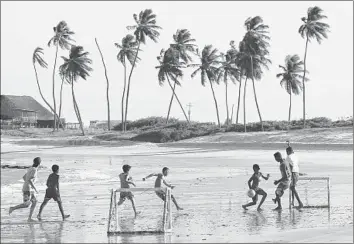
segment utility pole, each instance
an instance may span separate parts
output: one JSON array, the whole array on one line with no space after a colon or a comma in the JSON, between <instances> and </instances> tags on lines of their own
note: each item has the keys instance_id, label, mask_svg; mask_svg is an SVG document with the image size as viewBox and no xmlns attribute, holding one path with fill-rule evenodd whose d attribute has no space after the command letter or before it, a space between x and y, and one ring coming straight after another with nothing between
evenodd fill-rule
<instances>
[{"instance_id":1,"label":"utility pole","mask_svg":"<svg viewBox=\"0 0 354 244\"><path fill-rule=\"evenodd\" d=\"M187 105L188 109L188 116L190 122L191 109L192 105L191 103L190 103Z\"/></svg>"}]
</instances>

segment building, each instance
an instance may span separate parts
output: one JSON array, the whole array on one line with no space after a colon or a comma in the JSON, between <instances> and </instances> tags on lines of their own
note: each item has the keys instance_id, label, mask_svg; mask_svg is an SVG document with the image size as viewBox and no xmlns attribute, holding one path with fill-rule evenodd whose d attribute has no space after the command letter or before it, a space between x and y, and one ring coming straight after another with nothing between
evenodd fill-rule
<instances>
[{"instance_id":1,"label":"building","mask_svg":"<svg viewBox=\"0 0 354 244\"><path fill-rule=\"evenodd\" d=\"M5 124L23 127L31 127L31 126L43 128L53 128L54 122L54 117L52 113L33 98L29 96L21 96L5 95L1 95L1 103L0 118L3 124ZM65 119L61 118L62 124L65 125Z\"/></svg>"},{"instance_id":2,"label":"building","mask_svg":"<svg viewBox=\"0 0 354 244\"><path fill-rule=\"evenodd\" d=\"M89 128L92 129L98 129L107 130L108 128L108 121L106 120L91 120L90 123ZM112 129L116 126L122 122L119 120L111 120L110 122L111 126L111 130Z\"/></svg>"}]
</instances>

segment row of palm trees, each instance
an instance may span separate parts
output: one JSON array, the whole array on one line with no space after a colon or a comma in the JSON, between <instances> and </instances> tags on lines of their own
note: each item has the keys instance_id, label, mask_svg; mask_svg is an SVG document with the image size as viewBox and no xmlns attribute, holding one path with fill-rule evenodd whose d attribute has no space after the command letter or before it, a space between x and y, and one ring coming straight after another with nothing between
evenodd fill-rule
<instances>
[{"instance_id":1,"label":"row of palm trees","mask_svg":"<svg viewBox=\"0 0 354 244\"><path fill-rule=\"evenodd\" d=\"M181 85L184 72L187 68L194 68L190 78L200 75L201 84L210 86L215 106L218 125L221 127L218 104L213 87L223 81L225 85L226 113L226 125L232 123L229 113L228 96L228 88L230 81L234 84L238 84L238 92L236 118L236 124L238 124L242 85L244 85L243 102L244 119L243 124L246 132L246 106L245 102L247 81L252 81L253 91L261 126L263 131L263 122L256 93L255 80L261 80L265 70L269 69L271 62L269 58L269 27L263 23L263 19L259 16L246 19L244 24L246 32L242 40L236 46L235 41L231 41L229 49L224 53L219 51L211 45L207 45L200 51L188 29L179 29L173 36L173 41L166 50L162 49L158 58L158 81L161 86L166 80L172 92L167 114L167 124L169 119L172 103L176 99L187 121L189 120L176 92L176 88ZM46 69L48 65L42 57L43 53L43 48L36 48L32 58L39 92L44 101L54 114L55 128L59 129L62 100L62 89L64 81L71 85L74 109L83 134L84 134L80 112L75 96L74 83L80 78L86 79L92 70L91 65L92 61L88 57L89 52L84 52L83 47L72 44L74 32L71 31L65 21L61 21L54 29L54 36L50 39L48 46L56 46L56 52L53 70L53 108L45 98L41 91L35 63ZM157 43L161 28L156 23L156 16L149 8L133 16L136 25L126 27L134 32L126 35L121 42L113 44L119 49L117 56L118 62L122 64L124 69L124 83L121 104L122 131L126 131L126 126L128 115L129 98L133 72L141 59L139 55L142 45L146 45L148 38ZM320 21L326 17L320 7L310 7L307 13L307 17L301 18L304 23L298 31L306 41L304 61L301 61L298 55L287 55L285 61L285 65L280 67L283 71L276 76L281 78L281 84L290 95L289 112L289 122L291 115L291 102L292 94L298 95L303 91L303 118L305 127L305 81L307 81L306 59L308 44L310 40L315 38L320 43L327 35L329 25ZM107 98L108 130L110 126L109 82L104 58L96 38L94 38L104 67L107 86L106 94ZM55 86L55 75L58 71L62 80L60 94L59 116L56 109ZM56 70L57 57L59 47L63 50L70 50L68 58L62 57L64 63ZM126 74L130 67L129 77Z\"/></svg>"}]
</instances>

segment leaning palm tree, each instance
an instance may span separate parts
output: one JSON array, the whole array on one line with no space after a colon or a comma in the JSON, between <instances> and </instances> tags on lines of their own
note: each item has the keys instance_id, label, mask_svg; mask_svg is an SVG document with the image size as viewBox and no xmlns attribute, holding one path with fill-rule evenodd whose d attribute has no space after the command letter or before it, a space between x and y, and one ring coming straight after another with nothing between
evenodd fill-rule
<instances>
[{"instance_id":1,"label":"leaning palm tree","mask_svg":"<svg viewBox=\"0 0 354 244\"><path fill-rule=\"evenodd\" d=\"M163 85L166 79L167 79L169 85L180 106L185 117L189 124L189 120L181 103L175 91L175 87L172 87L170 80L170 78L172 79L175 84L180 85L180 83L178 79L183 77L183 73L181 69L182 68L184 67L184 63L179 62L178 57L178 51L170 47L167 51L161 50L160 55L161 56L157 57L158 61L159 61L160 65L154 68L159 69L158 74L158 78L160 87L161 86ZM170 110L171 106L169 106L167 118L167 120L170 113Z\"/></svg>"},{"instance_id":2,"label":"leaning palm tree","mask_svg":"<svg viewBox=\"0 0 354 244\"><path fill-rule=\"evenodd\" d=\"M129 30L134 30L134 34L138 43L137 50L131 70L128 79L127 92L126 97L124 125L124 130L126 130L126 125L128 110L128 105L130 89L131 79L133 71L134 70L140 47L140 45L146 43L146 38L150 38L152 40L156 43L160 34L158 30L163 28L156 25L156 16L151 9L147 9L140 12L139 16L136 14L132 15L137 25L129 26L126 28Z\"/></svg>"},{"instance_id":3,"label":"leaning palm tree","mask_svg":"<svg viewBox=\"0 0 354 244\"><path fill-rule=\"evenodd\" d=\"M240 71L236 65L235 61L237 57L237 53L238 54L236 50L232 48L228 50L226 54L222 54L223 58L222 65L219 69L220 70L218 78L218 83L222 78L225 84L226 111L227 113L226 124L229 125L230 117L229 117L228 96L228 83L230 79L235 85L237 83L235 82L240 80Z\"/></svg>"},{"instance_id":4,"label":"leaning palm tree","mask_svg":"<svg viewBox=\"0 0 354 244\"><path fill-rule=\"evenodd\" d=\"M199 72L201 75L201 82L204 87L208 80L211 87L211 88L216 110L218 125L220 128L221 126L219 117L219 113L218 106L214 91L213 84L215 81L218 85L218 78L217 80L219 70L217 66L218 65L220 64L219 59L219 55L217 54L218 50L217 49L213 49L212 45L208 45L203 48L201 56L197 48L197 54L200 59L200 63L198 64L191 64L187 66L192 67L197 67L197 69L193 72L191 76L192 78L196 76Z\"/></svg>"},{"instance_id":5,"label":"leaning palm tree","mask_svg":"<svg viewBox=\"0 0 354 244\"><path fill-rule=\"evenodd\" d=\"M186 64L190 63L192 60L191 54L195 53L197 46L192 43L196 41L196 40L192 38L190 33L189 30L185 29L178 29L174 35L173 34L173 39L174 43L169 45L171 46L169 47L177 51L176 53L177 55L175 58L182 61ZM166 123L168 123L171 108L174 97L174 92L176 88L177 83L175 81L174 83L172 95L170 101Z\"/></svg>"},{"instance_id":6,"label":"leaning palm tree","mask_svg":"<svg viewBox=\"0 0 354 244\"><path fill-rule=\"evenodd\" d=\"M317 6L313 7L310 7L307 12L307 17L308 18L304 17L300 19L305 23L301 25L298 31L302 37L306 39L305 51L304 58L304 69L302 85L303 89L303 126L305 129L306 119L306 115L305 108L306 110L305 95L305 89L306 67L306 62L308 43L312 39L316 39L320 45L323 38L328 38L328 34L330 26L327 24L320 21L328 17L323 14L323 10Z\"/></svg>"},{"instance_id":7,"label":"leaning palm tree","mask_svg":"<svg viewBox=\"0 0 354 244\"><path fill-rule=\"evenodd\" d=\"M58 98L60 98L59 103L59 121L60 121L62 109L63 99L62 100L63 87L65 79L64 74L63 75L62 70L59 69L59 75L61 79L60 97ZM64 130L64 127L63 128Z\"/></svg>"},{"instance_id":8,"label":"leaning palm tree","mask_svg":"<svg viewBox=\"0 0 354 244\"><path fill-rule=\"evenodd\" d=\"M104 69L104 72L106 80L106 85L107 83L106 90L106 94L107 106L107 110L108 122L107 120L108 126L108 131L112 130L111 129L110 120L110 109L109 92L109 80L107 74L107 70L103 56L103 55L98 43L97 38L95 38L95 42L100 54Z\"/></svg>"},{"instance_id":9,"label":"leaning palm tree","mask_svg":"<svg viewBox=\"0 0 354 244\"><path fill-rule=\"evenodd\" d=\"M288 129L290 125L291 116L292 100L292 94L298 95L300 94L302 89L302 85L300 79L303 79L303 75L300 75L304 72L303 67L304 63L299 59L301 58L297 55L287 55L285 59L285 66L283 66L279 65L283 72L276 75L277 78L281 77L280 85L286 90L289 95L289 104L288 125Z\"/></svg>"},{"instance_id":10,"label":"leaning palm tree","mask_svg":"<svg viewBox=\"0 0 354 244\"><path fill-rule=\"evenodd\" d=\"M70 41L75 41L70 37L75 33L70 30L66 22L64 21L60 21L56 27L53 27L54 32L54 36L49 40L48 44L49 48L52 44L56 47L56 51L53 70L52 79L52 90L53 102L54 112L56 115L56 107L55 88L55 74L58 51L58 48L69 50L71 45ZM54 116L54 131L56 127L56 120Z\"/></svg>"},{"instance_id":11,"label":"leaning palm tree","mask_svg":"<svg viewBox=\"0 0 354 244\"><path fill-rule=\"evenodd\" d=\"M66 80L71 86L73 100L73 104L76 115L78 120L80 124L80 128L82 132L82 135L85 135L83 127L82 120L78 105L76 99L74 91L74 84L80 77L85 80L89 74L92 70L89 64L92 64L92 59L88 58L89 52L84 52L83 47L79 46L72 46L70 50L69 58L63 57L64 63L59 67L64 76Z\"/></svg>"},{"instance_id":12,"label":"leaning palm tree","mask_svg":"<svg viewBox=\"0 0 354 244\"><path fill-rule=\"evenodd\" d=\"M123 127L124 121L124 101L126 90L126 59L128 60L131 65L134 65L134 59L136 64L140 59L141 58L135 56L137 55L137 43L134 36L129 34L122 39L122 40L121 44L115 43L115 46L120 50L117 56L118 61L123 64L124 70L124 84L122 97L121 102L121 128L123 132L124 130L124 125Z\"/></svg>"},{"instance_id":13,"label":"leaning palm tree","mask_svg":"<svg viewBox=\"0 0 354 244\"><path fill-rule=\"evenodd\" d=\"M48 106L53 113L57 120L58 119L59 119L57 114L55 112L53 108L45 98L42 92L39 82L37 70L35 64L37 63L43 68L47 68L48 66L47 62L43 59L42 55L44 54L43 49L39 47L37 47L34 51L32 58L32 61L35 72L38 89L41 96L46 105ZM59 122L60 124L60 120L58 120ZM63 126L62 127L63 129Z\"/></svg>"}]
</instances>

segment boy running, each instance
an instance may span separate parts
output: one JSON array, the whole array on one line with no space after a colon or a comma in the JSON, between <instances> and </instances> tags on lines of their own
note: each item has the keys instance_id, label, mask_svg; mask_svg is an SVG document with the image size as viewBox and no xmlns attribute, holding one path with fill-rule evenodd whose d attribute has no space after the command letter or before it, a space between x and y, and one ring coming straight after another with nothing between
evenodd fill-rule
<instances>
[{"instance_id":1,"label":"boy running","mask_svg":"<svg viewBox=\"0 0 354 244\"><path fill-rule=\"evenodd\" d=\"M256 195L252 198L252 202L241 206L246 210L248 210L247 207L252 206L257 204L258 199L258 195L262 195L262 198L257 209L257 211L261 211L262 210L261 207L267 196L267 194L263 189L259 188L259 183L261 179L261 177L266 180L268 180L270 176L268 173L266 177L260 172L259 173L260 168L258 164L254 164L253 167L254 173L251 177L248 182L249 189L253 189L256 193ZM251 184L252 182L252 186Z\"/></svg>"},{"instance_id":2,"label":"boy running","mask_svg":"<svg viewBox=\"0 0 354 244\"><path fill-rule=\"evenodd\" d=\"M299 204L299 208L301 208L303 207L303 203L301 201L297 191L295 187L299 178L299 170L298 159L294 153L292 146L291 148L288 142L288 146L286 149L287 156L286 161L289 163L292 174L291 177L291 181L290 188L292 195L292 204L294 207L294 197L296 198Z\"/></svg>"},{"instance_id":3,"label":"boy running","mask_svg":"<svg viewBox=\"0 0 354 244\"><path fill-rule=\"evenodd\" d=\"M47 203L53 198L53 200L57 202L60 211L62 216L63 221L64 220L69 217L71 216L69 215L65 215L64 212L60 196L59 185L59 166L57 165L53 165L52 168L53 173L50 174L48 178L46 183L47 187L46 192L43 203L41 204L39 212L37 216L37 218L40 222L42 220L41 215L42 212Z\"/></svg>"},{"instance_id":4,"label":"boy running","mask_svg":"<svg viewBox=\"0 0 354 244\"><path fill-rule=\"evenodd\" d=\"M172 189L175 187L171 185L166 182L165 177L167 177L169 173L169 168L165 167L162 169L162 173L155 174L151 174L144 178L143 177L143 181L153 176L155 176L157 177L155 181L155 188L159 188L162 187L162 183L164 183L166 186L171 188ZM160 190L156 191L155 190L156 195L164 201L166 200L166 194L164 191ZM171 193L171 198L175 205L177 209L178 210L182 210L184 209L180 207L177 202L173 195Z\"/></svg>"},{"instance_id":5,"label":"boy running","mask_svg":"<svg viewBox=\"0 0 354 244\"><path fill-rule=\"evenodd\" d=\"M130 165L123 165L122 170L124 171L119 176L121 184L121 188L130 188L130 185L136 186L134 183L132 178L129 174L131 167ZM134 196L132 192L120 192L120 198L118 204L117 202L118 206L119 206L124 203L125 200L127 199L131 201L135 215L136 217L138 213L136 210L134 198Z\"/></svg>"},{"instance_id":6,"label":"boy running","mask_svg":"<svg viewBox=\"0 0 354 244\"><path fill-rule=\"evenodd\" d=\"M275 192L276 198L274 199L272 199L275 204L278 203L278 207L273 210L280 210L282 209L281 202L281 198L283 195L285 190L289 188L290 181L291 177L291 173L289 165L282 157L282 156L280 152L276 152L274 155L275 160L280 163L280 170L282 177L281 179L277 180L275 180L273 184L278 185L276 190Z\"/></svg>"},{"instance_id":7,"label":"boy running","mask_svg":"<svg viewBox=\"0 0 354 244\"><path fill-rule=\"evenodd\" d=\"M34 184L37 179L37 175L38 167L39 166L41 162L41 158L40 157L36 157L33 161L33 166L28 169L26 174L23 177L24 182L22 190L23 194L23 203L13 207L10 207L9 211L9 215L10 214L15 210L23 208L27 208L31 206L29 215L28 219L28 223L34 221L32 218L33 213L36 206L37 200L35 195L35 191L37 194L38 192Z\"/></svg>"}]
</instances>

